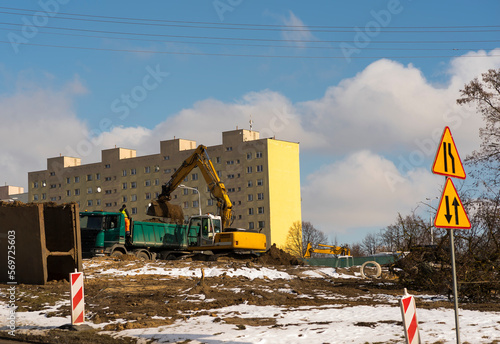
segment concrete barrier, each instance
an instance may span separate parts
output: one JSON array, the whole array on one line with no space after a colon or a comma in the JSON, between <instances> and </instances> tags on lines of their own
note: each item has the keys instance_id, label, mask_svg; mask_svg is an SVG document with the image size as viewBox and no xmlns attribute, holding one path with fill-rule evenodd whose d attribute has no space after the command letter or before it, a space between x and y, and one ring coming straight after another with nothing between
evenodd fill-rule
<instances>
[{"instance_id":1,"label":"concrete barrier","mask_svg":"<svg viewBox=\"0 0 500 344\"><path fill-rule=\"evenodd\" d=\"M0 283L7 283L44 284L52 280L68 279L69 274L76 269L82 271L82 263L79 218L79 208L76 203L59 205L45 203L41 204L7 203L0 202Z\"/></svg>"}]
</instances>

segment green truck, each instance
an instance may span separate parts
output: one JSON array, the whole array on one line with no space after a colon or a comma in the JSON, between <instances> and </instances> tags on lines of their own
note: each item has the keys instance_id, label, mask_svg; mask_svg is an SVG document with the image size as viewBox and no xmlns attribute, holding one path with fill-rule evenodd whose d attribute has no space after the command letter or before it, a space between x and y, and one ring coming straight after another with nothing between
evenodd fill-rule
<instances>
[{"instance_id":1,"label":"green truck","mask_svg":"<svg viewBox=\"0 0 500 344\"><path fill-rule=\"evenodd\" d=\"M82 253L83 257L106 256L120 256L126 254L133 254L139 258L147 260L162 259L173 259L194 252L218 253L233 252L266 251L266 246L265 236L259 233L232 228L228 228L221 232L221 217L210 214L190 217L188 225L171 224L159 222L139 221L130 220L130 236L126 236L124 215L118 212L90 211L92 212L80 212L80 223L82 247Z\"/></svg>"}]
</instances>

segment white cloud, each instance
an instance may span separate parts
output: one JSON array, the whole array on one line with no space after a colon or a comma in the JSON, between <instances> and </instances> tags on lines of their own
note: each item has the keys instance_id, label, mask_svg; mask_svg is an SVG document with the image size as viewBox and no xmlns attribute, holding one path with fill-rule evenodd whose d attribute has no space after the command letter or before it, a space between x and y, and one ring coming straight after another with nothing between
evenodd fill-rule
<instances>
[{"instance_id":1,"label":"white cloud","mask_svg":"<svg viewBox=\"0 0 500 344\"><path fill-rule=\"evenodd\" d=\"M78 119L73 109L73 97L86 91L84 86L76 78L71 80L59 90L39 87L30 82L26 83L19 81L16 90L12 94L0 96L1 121L0 132L0 145L2 149L0 156L0 168L2 181L10 185L27 187L27 172L46 168L46 158L65 154L61 150L63 145L77 142L85 136L86 128L85 124Z\"/></svg>"},{"instance_id":2,"label":"white cloud","mask_svg":"<svg viewBox=\"0 0 500 344\"><path fill-rule=\"evenodd\" d=\"M438 193L442 180L431 174L429 169L415 169L405 175L399 172L394 163L377 154L366 150L353 153L342 160L331 164L325 165L315 172L307 176L307 180L302 186L302 204L303 220L312 222L318 228L328 234L347 233L354 237L356 230L366 227L382 228L393 222L398 212L407 213L416 208L419 202Z\"/></svg>"},{"instance_id":3,"label":"white cloud","mask_svg":"<svg viewBox=\"0 0 500 344\"><path fill-rule=\"evenodd\" d=\"M288 18L283 18L283 23L287 26L291 26L285 30L281 32L282 36L285 41L297 41L299 42L292 42L298 47L304 47L308 44L300 41L313 41L317 39L315 37L303 22L300 18L299 18L290 10Z\"/></svg>"}]
</instances>

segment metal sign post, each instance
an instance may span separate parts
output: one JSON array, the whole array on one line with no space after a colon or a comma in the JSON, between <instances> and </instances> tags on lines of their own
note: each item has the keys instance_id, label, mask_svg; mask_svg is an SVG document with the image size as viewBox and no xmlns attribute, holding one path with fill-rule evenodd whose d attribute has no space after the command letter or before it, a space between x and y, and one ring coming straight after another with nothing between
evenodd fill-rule
<instances>
[{"instance_id":1,"label":"metal sign post","mask_svg":"<svg viewBox=\"0 0 500 344\"><path fill-rule=\"evenodd\" d=\"M457 284L456 271L455 256L454 233L452 228L449 229L450 239L451 259L452 265L453 287L454 304L455 314L456 334L457 344L460 344L459 318L458 309L458 297Z\"/></svg>"},{"instance_id":2,"label":"metal sign post","mask_svg":"<svg viewBox=\"0 0 500 344\"><path fill-rule=\"evenodd\" d=\"M470 229L471 225L466 212L454 185L450 177L465 179L466 175L449 127L445 127L435 158L432 170L433 173L445 176L445 184L434 222L434 227L448 229L450 237L450 245L452 269L453 290L457 344L460 344L460 333L458 307L458 298L455 257L454 233L453 229Z\"/></svg>"}]
</instances>

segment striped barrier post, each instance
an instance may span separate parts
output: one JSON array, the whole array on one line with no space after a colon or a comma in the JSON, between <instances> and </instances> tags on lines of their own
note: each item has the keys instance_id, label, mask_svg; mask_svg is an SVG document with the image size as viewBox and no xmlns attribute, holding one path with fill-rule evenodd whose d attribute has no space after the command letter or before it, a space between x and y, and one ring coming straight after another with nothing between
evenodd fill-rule
<instances>
[{"instance_id":1,"label":"striped barrier post","mask_svg":"<svg viewBox=\"0 0 500 344\"><path fill-rule=\"evenodd\" d=\"M420 338L417 319L416 312L416 306L414 297L408 294L406 287L404 290L405 295L402 298L400 302L401 309L406 340L406 344L421 344Z\"/></svg>"},{"instance_id":2,"label":"striped barrier post","mask_svg":"<svg viewBox=\"0 0 500 344\"><path fill-rule=\"evenodd\" d=\"M71 324L74 325L82 324L84 321L84 302L83 279L83 272L77 272L73 273L70 273L71 293L70 291L71 303Z\"/></svg>"}]
</instances>

